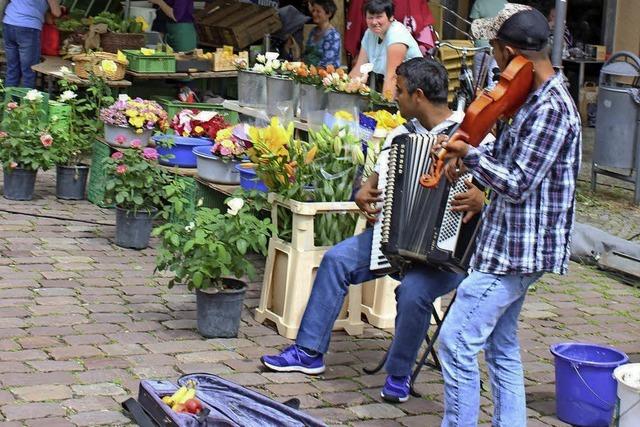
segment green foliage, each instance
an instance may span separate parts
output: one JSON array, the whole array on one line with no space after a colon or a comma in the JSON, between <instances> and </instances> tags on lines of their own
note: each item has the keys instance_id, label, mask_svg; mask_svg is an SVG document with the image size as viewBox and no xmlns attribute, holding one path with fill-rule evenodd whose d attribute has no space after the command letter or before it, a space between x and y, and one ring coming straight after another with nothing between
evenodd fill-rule
<instances>
[{"instance_id":1,"label":"green foliage","mask_svg":"<svg viewBox=\"0 0 640 427\"><path fill-rule=\"evenodd\" d=\"M168 173L156 166L155 161L158 157L157 151L153 148L132 148L114 152L109 158L105 159L105 168L107 175L105 186L105 202L114 203L119 207L131 212L136 212L141 210L152 211L163 206L164 202L163 193L163 188L169 181Z\"/></svg>"},{"instance_id":2,"label":"green foliage","mask_svg":"<svg viewBox=\"0 0 640 427\"><path fill-rule=\"evenodd\" d=\"M138 22L133 18L130 18L126 20L120 15L108 11L104 11L97 15L91 19L91 24L106 24L109 31L120 33L138 33L143 31L142 24Z\"/></svg>"},{"instance_id":3,"label":"green foliage","mask_svg":"<svg viewBox=\"0 0 640 427\"><path fill-rule=\"evenodd\" d=\"M272 232L272 225L269 219L260 219L256 218L255 204L238 197L231 197L224 202L230 207L225 214L218 209L204 208L200 200L195 208L189 208L190 202L186 195L186 182L179 180L175 180L163 188L169 202L161 213L162 218L171 221L154 229L152 235L160 237L161 242L156 261L156 271L170 271L175 274L169 283L169 287L179 284L186 284L191 290L209 288L223 289L222 278L233 276L240 278L246 275L250 278L255 277L254 267L246 256L248 252L252 251L266 255L268 239Z\"/></svg>"},{"instance_id":4,"label":"green foliage","mask_svg":"<svg viewBox=\"0 0 640 427\"><path fill-rule=\"evenodd\" d=\"M17 167L30 170L47 169L54 165L54 159L51 147L55 144L49 132L46 113L42 107L42 97L37 95L37 90L29 93L21 103L10 102L5 105L6 109L2 123L2 133L0 137L0 160L3 166L12 169ZM30 97L34 94L35 98Z\"/></svg>"}]
</instances>

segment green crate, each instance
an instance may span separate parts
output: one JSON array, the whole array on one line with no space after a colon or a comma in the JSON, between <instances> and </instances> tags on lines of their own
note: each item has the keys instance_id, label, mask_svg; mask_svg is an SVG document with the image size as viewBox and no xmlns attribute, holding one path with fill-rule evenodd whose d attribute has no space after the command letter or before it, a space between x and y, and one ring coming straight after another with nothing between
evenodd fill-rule
<instances>
[{"instance_id":1,"label":"green crate","mask_svg":"<svg viewBox=\"0 0 640 427\"><path fill-rule=\"evenodd\" d=\"M202 111L215 111L223 116L227 122L233 125L239 123L239 115L236 111L232 111L225 108L218 104L202 103L188 103L179 101L167 96L155 96L153 99L159 103L168 114L169 120L170 120L180 111L184 109L196 109Z\"/></svg>"},{"instance_id":2,"label":"green crate","mask_svg":"<svg viewBox=\"0 0 640 427\"><path fill-rule=\"evenodd\" d=\"M111 148L105 144L99 141L94 141L90 170L90 174L87 193L87 198L90 202L102 207L113 207L104 201L106 190L105 188L107 175L104 160L111 155Z\"/></svg>"},{"instance_id":3,"label":"green crate","mask_svg":"<svg viewBox=\"0 0 640 427\"><path fill-rule=\"evenodd\" d=\"M151 55L145 55L136 50L124 50L123 52L129 62L128 69L135 72L142 73L176 73L176 60L174 55L162 53L155 53Z\"/></svg>"},{"instance_id":4,"label":"green crate","mask_svg":"<svg viewBox=\"0 0 640 427\"><path fill-rule=\"evenodd\" d=\"M210 208L216 208L224 212L225 212L227 208L224 202L229 196L210 187L196 180L194 180L196 184L195 189L194 198L196 202L201 199L203 200L203 206Z\"/></svg>"}]
</instances>

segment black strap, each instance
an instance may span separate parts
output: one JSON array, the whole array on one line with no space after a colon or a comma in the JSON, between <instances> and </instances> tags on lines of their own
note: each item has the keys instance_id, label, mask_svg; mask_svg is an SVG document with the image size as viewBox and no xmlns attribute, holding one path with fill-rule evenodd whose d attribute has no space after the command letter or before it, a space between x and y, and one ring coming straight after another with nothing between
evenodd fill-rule
<instances>
[{"instance_id":1,"label":"black strap","mask_svg":"<svg viewBox=\"0 0 640 427\"><path fill-rule=\"evenodd\" d=\"M130 398L122 402L122 407L127 411L128 411L132 419L141 427L158 427L155 421L147 415L143 408L138 401L133 398Z\"/></svg>"},{"instance_id":2,"label":"black strap","mask_svg":"<svg viewBox=\"0 0 640 427\"><path fill-rule=\"evenodd\" d=\"M417 133L417 130L415 126L412 121L413 120L408 120L408 121L404 123L404 127L407 129L408 133Z\"/></svg>"}]
</instances>

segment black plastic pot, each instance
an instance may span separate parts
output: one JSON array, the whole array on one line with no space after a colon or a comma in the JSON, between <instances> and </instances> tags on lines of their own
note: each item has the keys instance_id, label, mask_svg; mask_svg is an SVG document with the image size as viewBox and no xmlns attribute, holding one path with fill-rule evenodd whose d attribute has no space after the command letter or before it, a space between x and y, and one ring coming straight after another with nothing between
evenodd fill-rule
<instances>
[{"instance_id":1,"label":"black plastic pot","mask_svg":"<svg viewBox=\"0 0 640 427\"><path fill-rule=\"evenodd\" d=\"M116 206L116 231L115 244L121 247L136 249L143 249L147 248L149 243L153 220L156 210L150 212L144 211L139 211L135 213L129 212L125 209Z\"/></svg>"},{"instance_id":2,"label":"black plastic pot","mask_svg":"<svg viewBox=\"0 0 640 427\"><path fill-rule=\"evenodd\" d=\"M83 200L85 197L85 192L89 170L89 166L81 164L74 166L68 166L58 165L56 168L56 197L60 199L69 200Z\"/></svg>"},{"instance_id":3,"label":"black plastic pot","mask_svg":"<svg viewBox=\"0 0 640 427\"><path fill-rule=\"evenodd\" d=\"M7 169L9 168L4 168L4 186L3 191L4 197L10 200L32 200L34 191L37 170L30 170L19 168Z\"/></svg>"},{"instance_id":4,"label":"black plastic pot","mask_svg":"<svg viewBox=\"0 0 640 427\"><path fill-rule=\"evenodd\" d=\"M229 288L221 291L217 290L200 289L196 291L197 313L197 328L200 334L207 338L226 338L237 337L240 321L244 298L247 288L247 284L239 280L228 278L224 278L224 283Z\"/></svg>"}]
</instances>

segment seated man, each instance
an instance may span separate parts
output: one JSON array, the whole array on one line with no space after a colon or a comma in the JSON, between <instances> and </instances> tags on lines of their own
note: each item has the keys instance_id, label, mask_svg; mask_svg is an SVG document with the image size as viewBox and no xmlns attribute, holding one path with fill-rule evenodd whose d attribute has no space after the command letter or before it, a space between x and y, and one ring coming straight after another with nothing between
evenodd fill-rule
<instances>
[{"instance_id":1,"label":"seated man","mask_svg":"<svg viewBox=\"0 0 640 427\"><path fill-rule=\"evenodd\" d=\"M300 327L295 344L288 347L280 354L261 358L263 364L269 369L284 372L298 371L308 374L319 374L325 371L323 356L328 350L333 325L341 309L350 284L359 284L377 278L369 268L372 243L372 228L363 233L340 242L325 254L317 272L313 287ZM429 324L432 304L436 298L456 288L464 276L421 265L416 265L407 270L396 290L397 312L395 323L395 336L391 345L385 367L388 375L381 393L383 399L393 402L408 401L410 384L410 373ZM389 146L394 137L406 132L441 134L462 121L462 113L452 113L447 104L448 76L442 64L426 58L414 58L397 67L397 100L401 114L411 122L392 130L385 142L385 147ZM369 219L375 221L379 211L374 205L380 201L380 192L377 188L379 174L373 173L356 194L356 203ZM469 191L460 195L454 203L457 211L480 212L485 197L482 192L469 183Z\"/></svg>"}]
</instances>

